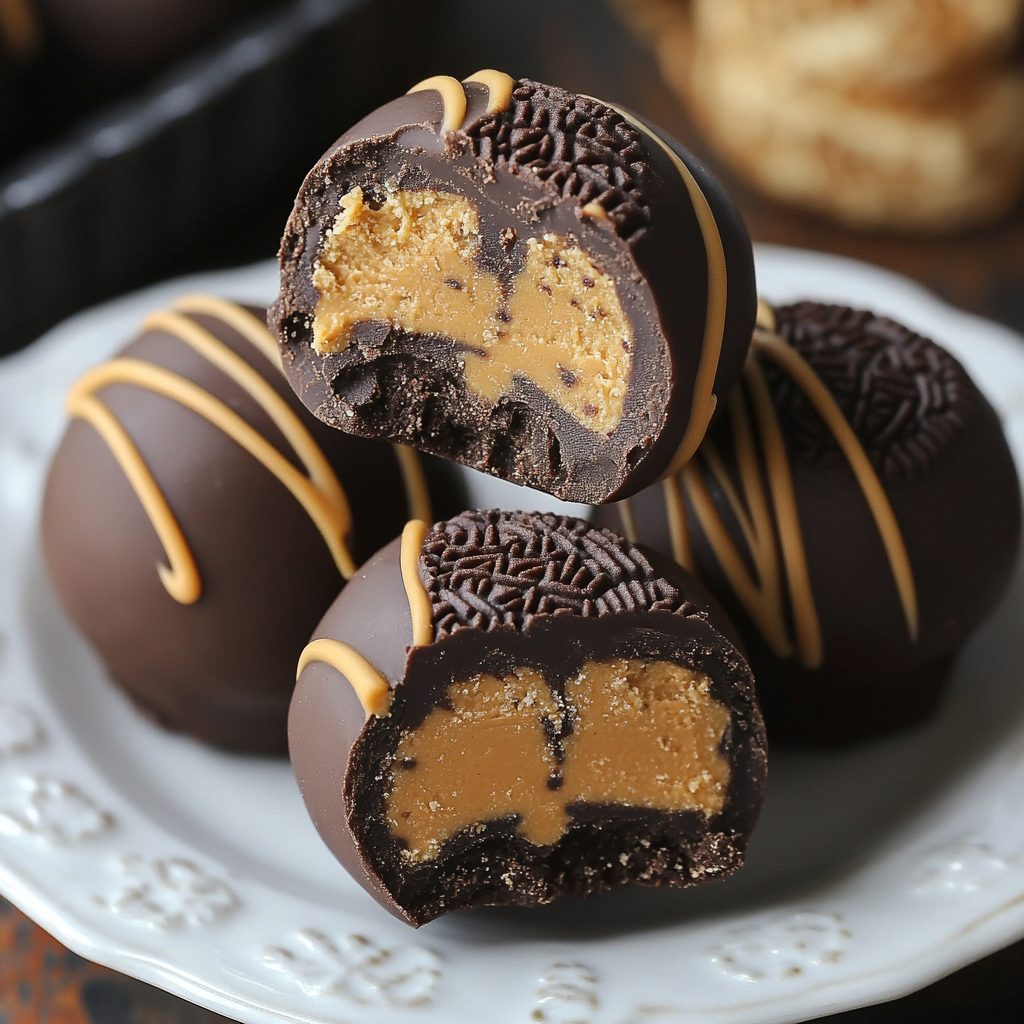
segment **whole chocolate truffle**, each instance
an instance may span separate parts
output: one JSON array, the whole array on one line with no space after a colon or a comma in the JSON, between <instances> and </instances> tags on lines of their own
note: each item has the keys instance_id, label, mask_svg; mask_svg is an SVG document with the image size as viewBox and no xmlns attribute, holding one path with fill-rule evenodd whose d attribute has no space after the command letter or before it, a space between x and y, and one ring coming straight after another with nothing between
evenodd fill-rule
<instances>
[{"instance_id":1,"label":"whole chocolate truffle","mask_svg":"<svg viewBox=\"0 0 1024 1024\"><path fill-rule=\"evenodd\" d=\"M597 503L631 494L686 462L702 438L719 396L737 380L750 339L756 303L750 242L741 221L721 189L693 157L660 130L599 100L485 70L462 82L439 75L371 114L340 138L311 170L298 195L281 246L281 293L270 314L283 348L286 373L305 404L322 420L351 433L399 441L570 501Z\"/></svg>"},{"instance_id":2,"label":"whole chocolate truffle","mask_svg":"<svg viewBox=\"0 0 1024 1024\"><path fill-rule=\"evenodd\" d=\"M889 319L843 306L803 302L773 310L765 306L743 381L694 459L682 472L622 504L600 510L599 520L670 554L694 571L734 616L743 631L772 739L824 744L858 740L920 722L936 709L947 670L961 645L998 600L1007 585L1020 541L1021 501L1017 475L997 415L957 361L938 345Z\"/></svg>"},{"instance_id":3,"label":"whole chocolate truffle","mask_svg":"<svg viewBox=\"0 0 1024 1024\"><path fill-rule=\"evenodd\" d=\"M70 390L66 404L72 421L50 468L43 506L42 541L50 577L67 614L98 651L113 679L161 723L215 744L253 752L284 752L295 662L312 629L358 564L400 531L411 511L429 509L429 496L417 453L345 435L321 424L298 403L281 373L276 344L259 311L205 296L191 296L147 318L140 334L118 357L87 372Z\"/></svg>"},{"instance_id":4,"label":"whole chocolate truffle","mask_svg":"<svg viewBox=\"0 0 1024 1024\"><path fill-rule=\"evenodd\" d=\"M431 527L416 521L363 567L327 613L302 656L289 721L290 753L306 805L323 839L351 874L392 914L416 926L452 910L483 905L537 905L570 893L582 896L625 884L689 886L729 875L739 868L762 801L766 774L766 741L747 663L711 620L699 584L670 560L647 556L611 532L594 530L581 520L550 515L471 511Z\"/></svg>"}]
</instances>

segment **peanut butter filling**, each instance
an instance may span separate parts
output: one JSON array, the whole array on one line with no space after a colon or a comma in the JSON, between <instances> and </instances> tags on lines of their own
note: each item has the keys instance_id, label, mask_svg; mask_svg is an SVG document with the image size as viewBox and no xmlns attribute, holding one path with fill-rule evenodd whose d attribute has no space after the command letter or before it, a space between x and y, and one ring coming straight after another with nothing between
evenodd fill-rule
<instances>
[{"instance_id":1,"label":"peanut butter filling","mask_svg":"<svg viewBox=\"0 0 1024 1024\"><path fill-rule=\"evenodd\" d=\"M670 662L649 663L633 659L606 663L590 662L566 684L566 700L573 709L573 732L564 740L563 792L569 799L597 803L615 803L666 810L700 810L710 817L723 809L730 775L729 765L718 749L731 716L727 708L710 696L710 680L706 675Z\"/></svg>"},{"instance_id":2,"label":"peanut butter filling","mask_svg":"<svg viewBox=\"0 0 1024 1024\"><path fill-rule=\"evenodd\" d=\"M346 194L311 277L319 295L313 322L313 347L320 355L345 350L354 324L382 320L411 333L441 335L466 347L462 354L468 389L493 403L511 390L514 377L528 378L578 422L597 433L610 434L620 422L632 362L633 338L612 277L597 268L586 252L555 233L528 239L525 267L515 280L510 296L504 296L497 276L480 266L481 242L479 217L473 203L464 197L427 190L391 192L380 206L368 203L358 186Z\"/></svg>"},{"instance_id":3,"label":"peanut butter filling","mask_svg":"<svg viewBox=\"0 0 1024 1024\"><path fill-rule=\"evenodd\" d=\"M698 810L711 817L723 809L731 771L719 749L731 713L710 695L710 679L699 672L671 663L631 659L588 663L566 684L564 713L540 672L523 668L502 680L483 674L448 688L449 707L435 707L418 728L404 731L396 753L386 811L393 834L406 842L405 858L416 863L434 858L447 840L466 827L486 828L487 823L512 814L519 816L518 833L535 845L553 845L565 832L571 820L567 807L576 802L621 804L670 811ZM558 762L551 737L560 731L563 713L570 715L572 730L564 741L564 758Z\"/></svg>"},{"instance_id":4,"label":"peanut butter filling","mask_svg":"<svg viewBox=\"0 0 1024 1024\"><path fill-rule=\"evenodd\" d=\"M393 764L394 784L386 803L391 831L408 844L407 857L416 862L436 857L444 841L462 829L512 814L521 814L519 832L538 845L554 843L563 832L569 819L560 801L540 798L556 770L555 757L545 733L544 719L559 727L562 715L542 675L526 668L503 680L484 673L450 687L447 696L452 709L434 708L420 727L403 733Z\"/></svg>"}]
</instances>

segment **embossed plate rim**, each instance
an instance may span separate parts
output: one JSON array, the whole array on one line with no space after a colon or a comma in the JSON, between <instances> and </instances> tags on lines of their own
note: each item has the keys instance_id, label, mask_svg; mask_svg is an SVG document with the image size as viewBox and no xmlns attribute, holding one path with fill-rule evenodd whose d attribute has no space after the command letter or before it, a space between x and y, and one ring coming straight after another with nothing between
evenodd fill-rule
<instances>
[{"instance_id":1,"label":"embossed plate rim","mask_svg":"<svg viewBox=\"0 0 1024 1024\"><path fill-rule=\"evenodd\" d=\"M1013 799L1024 785L1024 724L994 743L924 810L922 816L830 879L772 903L720 910L697 920L589 940L491 935L488 942L475 941L471 930L430 926L415 934L366 903L343 911L287 889L274 880L227 869L198 837L168 828L110 784L54 705L25 636L32 611L26 580L36 571L35 516L46 457L61 432L59 393L40 382L67 372L67 363L102 358L147 309L187 290L205 289L242 299L270 298L275 268L270 263L175 281L109 303L62 324L29 350L0 363L0 821L0 890L72 950L250 1024L284 1021L471 1021L485 1003L493 1021L581 1020L599 1024L639 1024L644 1021L789 1022L899 996L1024 935L1024 804ZM833 256L760 246L757 255L761 285L769 299L811 296L870 304L926 331L938 322L947 328L940 340L976 345L971 368L1006 417L1019 460L1024 447L1024 347L1013 332L948 307L916 285L887 271ZM893 941L892 925L924 900L932 907ZM477 501L502 502L502 489L484 481Z\"/></svg>"}]
</instances>

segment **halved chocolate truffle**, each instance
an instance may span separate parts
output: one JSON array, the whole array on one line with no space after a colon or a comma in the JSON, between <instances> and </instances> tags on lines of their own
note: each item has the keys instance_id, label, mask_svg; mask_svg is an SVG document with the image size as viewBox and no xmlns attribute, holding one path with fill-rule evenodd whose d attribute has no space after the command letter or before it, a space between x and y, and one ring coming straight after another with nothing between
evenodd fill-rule
<instances>
[{"instance_id":1,"label":"halved chocolate truffle","mask_svg":"<svg viewBox=\"0 0 1024 1024\"><path fill-rule=\"evenodd\" d=\"M729 875L739 868L762 802L766 773L766 745L751 674L743 657L711 620L701 587L681 568L580 520L551 515L471 511L429 528L417 520L364 566L329 610L303 654L289 721L290 753L307 808L326 843L355 878L394 915L417 926L452 910L483 905L537 905L567 894L587 895L624 884L688 886Z\"/></svg>"},{"instance_id":2,"label":"halved chocolate truffle","mask_svg":"<svg viewBox=\"0 0 1024 1024\"><path fill-rule=\"evenodd\" d=\"M260 311L207 296L190 296L146 319L140 335L118 357L87 372L70 390L66 405L72 420L51 466L43 506L42 539L49 575L66 612L103 658L113 679L161 723L216 744L248 751L285 752L288 703L294 683L294 664L312 628L360 562L400 531L409 514L423 514L431 506L420 457L414 451L344 435L320 423L299 404L282 375L277 347Z\"/></svg>"},{"instance_id":3,"label":"halved chocolate truffle","mask_svg":"<svg viewBox=\"0 0 1024 1024\"><path fill-rule=\"evenodd\" d=\"M892 320L843 306L805 302L763 311L743 380L694 459L679 474L619 505L599 510L599 521L670 555L695 572L734 616L745 637L772 740L830 743L856 740L920 722L936 708L948 669L959 648L1002 595L1014 566L1021 528L1021 497L1015 468L996 413L956 360L938 345Z\"/></svg>"},{"instance_id":4,"label":"halved chocolate truffle","mask_svg":"<svg viewBox=\"0 0 1024 1024\"><path fill-rule=\"evenodd\" d=\"M641 119L598 100L486 70L463 82L439 75L371 114L339 139L308 174L286 227L281 248L281 293L270 314L283 348L286 372L303 402L322 420L353 434L392 439L571 501L596 503L631 494L687 461L705 432L716 402L737 380L753 327L756 302L750 242L739 216L716 182L678 143Z\"/></svg>"}]
</instances>

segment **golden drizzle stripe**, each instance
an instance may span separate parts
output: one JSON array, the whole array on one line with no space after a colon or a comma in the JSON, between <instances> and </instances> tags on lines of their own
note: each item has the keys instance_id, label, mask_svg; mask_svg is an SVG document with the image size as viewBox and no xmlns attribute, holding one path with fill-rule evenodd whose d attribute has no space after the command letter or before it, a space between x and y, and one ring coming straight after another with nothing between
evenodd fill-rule
<instances>
[{"instance_id":1,"label":"golden drizzle stripe","mask_svg":"<svg viewBox=\"0 0 1024 1024\"><path fill-rule=\"evenodd\" d=\"M428 78L418 83L408 90L407 95L423 91L434 90L441 95L443 110L440 132L456 131L464 125L467 108L467 99L464 84L480 84L488 90L487 114L505 112L510 106L515 82L508 74L492 69L482 69L461 82L450 76L439 75Z\"/></svg>"},{"instance_id":2,"label":"golden drizzle stripe","mask_svg":"<svg viewBox=\"0 0 1024 1024\"><path fill-rule=\"evenodd\" d=\"M284 373L277 341L267 325L244 307L225 299L202 294L189 294L175 301L173 309L188 314L205 314L221 320L250 342L280 372ZM418 453L407 446L391 443L402 475L409 517L428 521L432 519L430 495Z\"/></svg>"},{"instance_id":3,"label":"golden drizzle stripe","mask_svg":"<svg viewBox=\"0 0 1024 1024\"><path fill-rule=\"evenodd\" d=\"M304 669L313 662L325 663L334 668L345 677L355 692L368 718L372 716L386 717L390 708L392 691L385 677L365 658L349 645L334 639L324 638L311 641L304 649L299 659L296 672L297 681Z\"/></svg>"},{"instance_id":4,"label":"golden drizzle stripe","mask_svg":"<svg viewBox=\"0 0 1024 1024\"><path fill-rule=\"evenodd\" d=\"M384 717L390 709L392 691L386 679L370 662L351 646L341 641L325 638L310 642L300 656L296 673L296 681L306 666L313 662L321 662L329 664L346 677L360 701L368 718L372 715ZM432 611L430 599L419 577L418 562L428 527L426 523L415 518L406 523L401 539L400 567L409 605L412 622L412 647L428 646L432 640ZM396 445L396 452L409 450Z\"/></svg>"},{"instance_id":5,"label":"golden drizzle stripe","mask_svg":"<svg viewBox=\"0 0 1024 1024\"><path fill-rule=\"evenodd\" d=\"M737 490L713 441L706 440L696 458L665 483L667 514L675 559L692 570L692 554L677 540L687 532L686 510L676 485L681 479L694 513L729 584L774 653L782 658L796 655L806 668L820 667L824 657L823 637L812 588L790 464L778 418L762 369L754 355L772 359L807 396L837 440L858 481L881 536L898 591L911 641L916 641L918 627L916 589L901 532L883 488L863 448L830 392L799 353L773 332L758 327L744 373L745 391L753 411L762 447L770 504L754 442L754 433L742 391L733 392L728 406L741 493ZM756 580L751 576L706 486L703 467L714 477L740 529L754 565ZM783 572L791 604L795 641L791 640L783 606ZM759 313L759 324L774 324L774 315L768 307ZM782 563L776 549L776 530Z\"/></svg>"},{"instance_id":6,"label":"golden drizzle stripe","mask_svg":"<svg viewBox=\"0 0 1024 1024\"><path fill-rule=\"evenodd\" d=\"M696 574L696 567L690 542L684 503L681 495L678 475L665 478L662 482L669 526L673 557L683 567Z\"/></svg>"},{"instance_id":7,"label":"golden drizzle stripe","mask_svg":"<svg viewBox=\"0 0 1024 1024\"><path fill-rule=\"evenodd\" d=\"M821 665L824 654L823 641L816 605L814 601L791 469L776 411L761 367L751 359L747 369L748 388L759 426L782 555L792 605L797 649L801 663L809 667ZM772 547L771 536L767 533L763 541ZM778 598L778 608L782 604L781 593Z\"/></svg>"},{"instance_id":8,"label":"golden drizzle stripe","mask_svg":"<svg viewBox=\"0 0 1024 1024\"><path fill-rule=\"evenodd\" d=\"M301 503L320 531L343 578L350 579L356 568L347 549L345 538L351 527L351 514L346 495L332 467L306 427L286 401L258 371L208 331L193 321L177 313L162 311L150 315L143 321L142 330L165 330L187 344L241 386L269 416L305 467L309 477L301 474L268 442L223 403L203 392L211 401L209 420L236 440L277 476ZM234 419L218 416L218 406Z\"/></svg>"},{"instance_id":9,"label":"golden drizzle stripe","mask_svg":"<svg viewBox=\"0 0 1024 1024\"><path fill-rule=\"evenodd\" d=\"M443 113L440 129L441 133L456 130L462 126L466 115L467 101L462 84L456 79L450 76L439 75L425 79L409 89L407 95L423 91L434 90L440 94L443 105Z\"/></svg>"},{"instance_id":10,"label":"golden drizzle stripe","mask_svg":"<svg viewBox=\"0 0 1024 1024\"><path fill-rule=\"evenodd\" d=\"M67 411L73 416L93 422L96 404L106 408L94 393L114 384L133 384L169 398L206 419L249 452L280 480L304 507L322 534L340 571L347 580L356 569L345 547L344 536L349 526L347 502L342 506L337 503L335 494L321 488L316 481L302 474L269 442L228 406L194 383L164 368L133 358L118 358L87 372L72 388L67 397ZM151 472L143 463L142 468L155 487ZM189 562L198 576L193 559L189 552ZM180 528L172 517L175 530L180 534ZM181 535L181 542L187 550L187 543Z\"/></svg>"},{"instance_id":11,"label":"golden drizzle stripe","mask_svg":"<svg viewBox=\"0 0 1024 1024\"><path fill-rule=\"evenodd\" d=\"M424 540L429 528L426 522L414 519L407 522L402 534L400 559L403 582L406 592L412 620L412 647L428 646L432 642L433 636L431 600L419 577L418 563Z\"/></svg>"},{"instance_id":12,"label":"golden drizzle stripe","mask_svg":"<svg viewBox=\"0 0 1024 1024\"><path fill-rule=\"evenodd\" d=\"M432 521L431 500L421 461L417 452L410 447L396 443L391 443L402 475L407 501L407 507L410 518L427 522Z\"/></svg>"},{"instance_id":13,"label":"golden drizzle stripe","mask_svg":"<svg viewBox=\"0 0 1024 1024\"><path fill-rule=\"evenodd\" d=\"M276 339L265 322L260 320L247 309L233 302L213 296L198 294L190 294L175 300L174 309L185 314L204 314L220 320L227 324L259 350L276 369L283 372L279 348Z\"/></svg>"},{"instance_id":14,"label":"golden drizzle stripe","mask_svg":"<svg viewBox=\"0 0 1024 1024\"><path fill-rule=\"evenodd\" d=\"M650 133L656 139L683 177L691 198L705 244L708 278L707 308L701 354L696 377L689 421L678 449L667 471L670 476L688 462L702 440L716 408L717 400L713 390L723 347L727 304L727 270L723 243L711 208L693 175L674 151L658 137Z\"/></svg>"},{"instance_id":15,"label":"golden drizzle stripe","mask_svg":"<svg viewBox=\"0 0 1024 1024\"><path fill-rule=\"evenodd\" d=\"M897 588L911 641L915 643L918 633L918 609L915 581L902 534L887 495L865 451L830 392L799 353L776 334L759 329L754 334L754 349L772 359L799 385L834 434L861 487L880 534Z\"/></svg>"},{"instance_id":16,"label":"golden drizzle stripe","mask_svg":"<svg viewBox=\"0 0 1024 1024\"><path fill-rule=\"evenodd\" d=\"M512 95L516 83L508 74L492 69L483 69L463 80L464 84L476 83L485 86L488 91L488 103L485 113L492 114L507 111L511 105Z\"/></svg>"},{"instance_id":17,"label":"golden drizzle stripe","mask_svg":"<svg viewBox=\"0 0 1024 1024\"><path fill-rule=\"evenodd\" d=\"M202 594L202 580L188 544L163 494L139 451L114 415L92 392L109 383L126 381L122 376L111 381L94 377L97 371L92 371L73 385L66 398L66 409L69 415L85 420L97 431L108 446L139 499L163 546L169 565L157 564L159 579L172 598L182 604L193 604ZM98 368L101 372L110 364Z\"/></svg>"},{"instance_id":18,"label":"golden drizzle stripe","mask_svg":"<svg viewBox=\"0 0 1024 1024\"><path fill-rule=\"evenodd\" d=\"M681 472L690 502L707 539L730 585L773 651L783 658L793 654L782 607L782 586L769 506L762 485L749 419L741 396L736 394L730 402L729 410L736 438L737 460L746 504L741 501L713 442L705 441L700 459L706 462L729 503L751 554L757 579L752 578L715 505L696 461L689 463ZM685 522L685 510L680 501L678 514Z\"/></svg>"},{"instance_id":19,"label":"golden drizzle stripe","mask_svg":"<svg viewBox=\"0 0 1024 1024\"><path fill-rule=\"evenodd\" d=\"M727 304L727 269L723 243L713 212L698 183L682 159L653 129L631 114L602 100L595 100L615 111L656 143L670 160L686 186L704 242L708 277L708 291L704 333L688 423L676 452L662 478L670 477L690 460L704 436L717 404L713 390L723 347Z\"/></svg>"},{"instance_id":20,"label":"golden drizzle stripe","mask_svg":"<svg viewBox=\"0 0 1024 1024\"><path fill-rule=\"evenodd\" d=\"M160 578L171 597L183 604L193 603L202 593L201 577L182 530L141 454L97 392L113 384L133 384L163 395L201 415L242 446L276 476L302 504L321 533L342 576L347 580L356 570L344 540L352 522L346 495L323 453L290 406L252 366L204 328L179 313L163 311L145 319L142 329L166 331L184 342L238 383L264 410L280 430L310 474L305 477L264 438L229 407L192 382L164 368L134 358L117 358L86 373L70 388L65 405L70 416L88 421L104 438L140 500L164 548L170 566L158 566ZM256 336L256 331L248 324L245 337ZM252 326L260 323L251 316Z\"/></svg>"}]
</instances>

